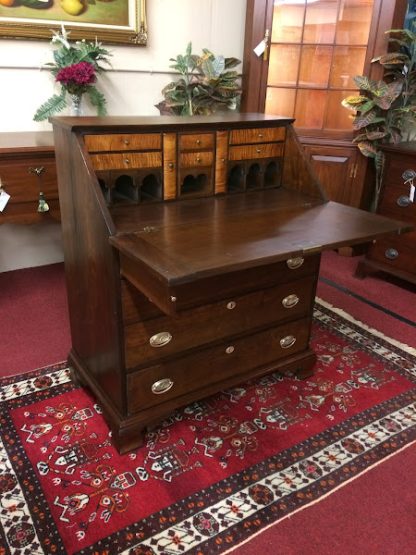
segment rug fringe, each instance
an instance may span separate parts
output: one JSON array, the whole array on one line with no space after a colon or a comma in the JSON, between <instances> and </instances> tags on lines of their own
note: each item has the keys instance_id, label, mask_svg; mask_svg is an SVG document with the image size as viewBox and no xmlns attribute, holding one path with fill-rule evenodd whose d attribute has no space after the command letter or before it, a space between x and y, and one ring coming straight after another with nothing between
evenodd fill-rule
<instances>
[{"instance_id":1,"label":"rug fringe","mask_svg":"<svg viewBox=\"0 0 416 555\"><path fill-rule=\"evenodd\" d=\"M345 319L351 322L374 335L393 345L414 356L416 356L416 349L404 343L398 341L394 339L358 320L342 309L336 307L330 303L318 297L314 299L316 303L341 316Z\"/></svg>"},{"instance_id":2,"label":"rug fringe","mask_svg":"<svg viewBox=\"0 0 416 555\"><path fill-rule=\"evenodd\" d=\"M405 450L409 447L416 445L416 440L405 445L393 453L391 453L374 464L366 468L361 472L355 476L340 484L330 491L311 502L300 507L289 514L263 528L254 534L251 535L242 542L225 551L222 555L226 555L233 552L238 548L251 541L256 537L260 535L270 528L279 524L283 521L294 516L295 514L304 510L320 502L345 486L361 477L372 469Z\"/></svg>"}]
</instances>

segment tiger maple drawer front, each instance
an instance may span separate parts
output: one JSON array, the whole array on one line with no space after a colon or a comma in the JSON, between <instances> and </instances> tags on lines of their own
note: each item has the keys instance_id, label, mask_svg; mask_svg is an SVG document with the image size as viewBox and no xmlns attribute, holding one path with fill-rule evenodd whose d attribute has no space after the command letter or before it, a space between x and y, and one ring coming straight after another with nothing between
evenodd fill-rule
<instances>
[{"instance_id":1,"label":"tiger maple drawer front","mask_svg":"<svg viewBox=\"0 0 416 555\"><path fill-rule=\"evenodd\" d=\"M373 244L369 252L369 258L376 261L381 262L393 268L407 272L416 273L416 258L415 254L416 250L416 232L411 232L403 235L393 237L380 240Z\"/></svg>"},{"instance_id":2,"label":"tiger maple drawer front","mask_svg":"<svg viewBox=\"0 0 416 555\"><path fill-rule=\"evenodd\" d=\"M133 152L127 152L123 154L97 154L89 156L95 170L124 169L156 168L161 167L162 165L162 156L160 152L145 152L141 153Z\"/></svg>"},{"instance_id":3,"label":"tiger maple drawer front","mask_svg":"<svg viewBox=\"0 0 416 555\"><path fill-rule=\"evenodd\" d=\"M298 281L284 284L238 297L227 299L223 301L183 312L176 318L165 316L127 326L125 330L125 360L128 368L145 365L165 357L228 337L238 335L285 320L296 319L306 315L311 305L315 282L311 276Z\"/></svg>"},{"instance_id":4,"label":"tiger maple drawer front","mask_svg":"<svg viewBox=\"0 0 416 555\"><path fill-rule=\"evenodd\" d=\"M253 129L244 129L231 131L230 136L230 144L238 144L261 143L277 141L285 141L286 131L284 127L273 127L275 128Z\"/></svg>"},{"instance_id":5,"label":"tiger maple drawer front","mask_svg":"<svg viewBox=\"0 0 416 555\"><path fill-rule=\"evenodd\" d=\"M172 288L170 295L175 298L175 311L183 310L187 308L212 302L218 299L226 298L247 293L282 283L289 282L311 275L317 276L319 270L320 254L304 257L296 257L269 265L256 267L209 278L202 279Z\"/></svg>"},{"instance_id":6,"label":"tiger maple drawer front","mask_svg":"<svg viewBox=\"0 0 416 555\"><path fill-rule=\"evenodd\" d=\"M214 156L212 150L207 152L181 153L179 157L179 164L181 168L191 168L204 167L211 166L213 162Z\"/></svg>"},{"instance_id":7,"label":"tiger maple drawer front","mask_svg":"<svg viewBox=\"0 0 416 555\"><path fill-rule=\"evenodd\" d=\"M270 365L275 361L307 349L310 329L310 319L302 319L233 341L225 342L218 346L202 350L196 353L129 374L127 378L128 406L129 413L133 413L146 408L157 405L174 398L180 397L190 392L198 390L236 375L241 374L244 381L244 373L251 370L255 367Z\"/></svg>"},{"instance_id":8,"label":"tiger maple drawer front","mask_svg":"<svg viewBox=\"0 0 416 555\"><path fill-rule=\"evenodd\" d=\"M141 150L156 150L161 149L162 145L161 133L150 133L148 134L119 134L97 135L86 135L84 138L85 143L89 152L116 151Z\"/></svg>"},{"instance_id":9,"label":"tiger maple drawer front","mask_svg":"<svg viewBox=\"0 0 416 555\"><path fill-rule=\"evenodd\" d=\"M181 134L179 137L179 148L181 151L186 150L194 150L212 148L214 147L214 133L202 133L200 134Z\"/></svg>"},{"instance_id":10,"label":"tiger maple drawer front","mask_svg":"<svg viewBox=\"0 0 416 555\"><path fill-rule=\"evenodd\" d=\"M39 200L39 192L42 191L47 199L57 199L58 195L56 167L54 158L44 158L39 156L31 159L29 158L22 160L0 160L0 176L3 186L7 193L11 195L10 204L35 201Z\"/></svg>"},{"instance_id":11,"label":"tiger maple drawer front","mask_svg":"<svg viewBox=\"0 0 416 555\"><path fill-rule=\"evenodd\" d=\"M416 202L412 202L410 196L410 189L409 185L402 184L398 183L397 185L386 185L384 188L383 195L378 209L378 213L388 216L396 217L401 220L416 222Z\"/></svg>"},{"instance_id":12,"label":"tiger maple drawer front","mask_svg":"<svg viewBox=\"0 0 416 555\"><path fill-rule=\"evenodd\" d=\"M256 159L263 158L271 158L283 156L284 149L283 144L275 143L261 143L263 144L254 145L234 146L229 148L229 161Z\"/></svg>"}]
</instances>

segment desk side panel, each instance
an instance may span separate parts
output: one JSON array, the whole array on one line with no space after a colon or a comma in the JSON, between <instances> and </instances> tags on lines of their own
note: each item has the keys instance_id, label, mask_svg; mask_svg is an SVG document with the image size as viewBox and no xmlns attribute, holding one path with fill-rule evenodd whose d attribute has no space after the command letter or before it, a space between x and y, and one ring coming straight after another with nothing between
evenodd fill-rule
<instances>
[{"instance_id":1,"label":"desk side panel","mask_svg":"<svg viewBox=\"0 0 416 555\"><path fill-rule=\"evenodd\" d=\"M65 268L72 340L72 347L86 374L92 381L91 386L96 388L115 404L119 411L123 411L125 406L123 390L123 363L120 345L122 340L119 265L118 256L109 244L109 237L113 232L111 220L102 198L96 178L88 162L88 156L83 148L83 144L76 135L62 129L54 128L55 137L59 192L65 259Z\"/></svg>"}]
</instances>

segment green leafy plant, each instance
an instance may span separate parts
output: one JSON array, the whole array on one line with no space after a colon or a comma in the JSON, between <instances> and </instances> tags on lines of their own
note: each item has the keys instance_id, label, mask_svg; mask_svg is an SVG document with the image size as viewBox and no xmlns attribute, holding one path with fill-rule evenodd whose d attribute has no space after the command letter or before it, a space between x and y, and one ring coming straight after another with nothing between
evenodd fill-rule
<instances>
[{"instance_id":1,"label":"green leafy plant","mask_svg":"<svg viewBox=\"0 0 416 555\"><path fill-rule=\"evenodd\" d=\"M34 116L34 121L42 121L63 110L68 104L68 95L79 98L86 93L91 103L97 110L97 114L101 116L106 114L106 99L96 86L97 75L106 69L103 64L111 65L108 59L112 54L97 41L89 42L84 40L70 43L68 39L69 34L62 25L61 32L53 32L52 44L59 47L53 51L54 62L44 64L51 72L56 82L60 84L61 89L59 94L55 94L39 107Z\"/></svg>"},{"instance_id":2,"label":"green leafy plant","mask_svg":"<svg viewBox=\"0 0 416 555\"><path fill-rule=\"evenodd\" d=\"M381 186L384 161L384 156L379 146L385 143L396 143L416 140L416 34L408 29L395 29L387 31L391 47L389 53L373 58L372 63L379 63L384 69L383 80L372 80L365 76L356 76L354 80L360 90L360 94L345 98L342 102L343 106L354 111L353 128L358 133L353 140L363 155L374 159L376 171L376 186L373 204L377 204Z\"/></svg>"},{"instance_id":3,"label":"green leafy plant","mask_svg":"<svg viewBox=\"0 0 416 555\"><path fill-rule=\"evenodd\" d=\"M231 69L241 64L240 60L233 58L226 58L221 55L216 57L209 49L204 49L201 56L192 54L192 43L188 43L185 55L180 55L169 60L175 63L169 66L182 75L178 80L170 83L161 91L165 99L156 105L162 114L189 115L208 115L220 110L236 109L241 93L239 82L239 73Z\"/></svg>"}]
</instances>

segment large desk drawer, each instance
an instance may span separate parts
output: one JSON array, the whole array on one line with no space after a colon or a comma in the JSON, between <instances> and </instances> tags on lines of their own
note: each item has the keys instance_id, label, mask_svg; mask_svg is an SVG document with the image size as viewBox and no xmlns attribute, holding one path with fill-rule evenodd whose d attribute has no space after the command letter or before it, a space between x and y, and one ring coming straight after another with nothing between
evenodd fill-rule
<instances>
[{"instance_id":1,"label":"large desk drawer","mask_svg":"<svg viewBox=\"0 0 416 555\"><path fill-rule=\"evenodd\" d=\"M236 375L242 374L254 368L269 365L282 358L302 351L307 348L310 330L310 319L303 319L266 330L237 340L213 347L164 363L129 374L127 379L128 409L130 414L162 403L171 399L176 398Z\"/></svg>"},{"instance_id":2,"label":"large desk drawer","mask_svg":"<svg viewBox=\"0 0 416 555\"><path fill-rule=\"evenodd\" d=\"M298 319L309 312L312 303L316 280L311 276L300 280L283 284L245 295L184 311L177 317L164 316L126 326L125 331L125 361L128 368L146 365L156 360L216 341L228 336L236 336L280 321Z\"/></svg>"}]
</instances>

